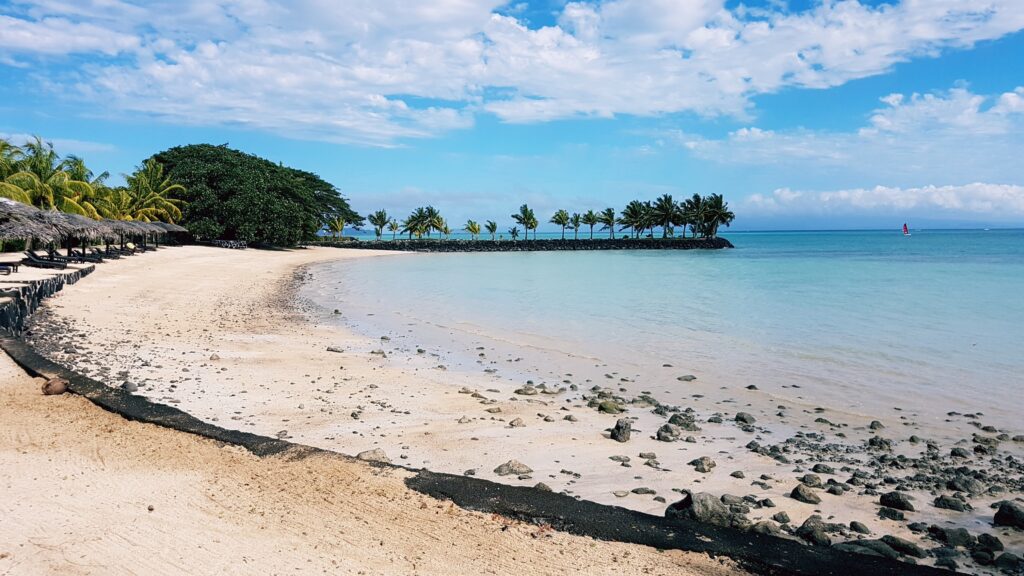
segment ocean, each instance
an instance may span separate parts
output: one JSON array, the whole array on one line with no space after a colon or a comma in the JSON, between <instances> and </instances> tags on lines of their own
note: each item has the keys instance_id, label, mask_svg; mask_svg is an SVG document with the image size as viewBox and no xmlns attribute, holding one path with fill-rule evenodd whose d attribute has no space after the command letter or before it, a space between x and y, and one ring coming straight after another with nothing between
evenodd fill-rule
<instances>
[{"instance_id":1,"label":"ocean","mask_svg":"<svg viewBox=\"0 0 1024 576\"><path fill-rule=\"evenodd\" d=\"M897 406L938 423L947 411L982 412L995 423L1019 422L1024 353L1024 230L961 231L915 230L910 238L891 231L725 233L737 248L723 251L608 251L457 254L416 254L338 262L313 268L314 281L303 290L324 312L341 309L340 323L368 336L399 335L410 345L444 352L448 360L466 369L481 369L474 352L479 346L533 361L498 366L518 378L557 378L559 373L585 369L615 372L681 402L686 395L664 369L670 363L674 374L695 374L702 383L718 386L756 386L781 399L866 414Z\"/></svg>"}]
</instances>

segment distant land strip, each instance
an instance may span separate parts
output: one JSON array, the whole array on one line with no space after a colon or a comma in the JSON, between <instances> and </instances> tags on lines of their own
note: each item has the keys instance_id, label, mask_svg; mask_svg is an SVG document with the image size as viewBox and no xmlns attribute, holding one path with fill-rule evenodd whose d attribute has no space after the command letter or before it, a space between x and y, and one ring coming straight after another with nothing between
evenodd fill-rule
<instances>
[{"instance_id":1,"label":"distant land strip","mask_svg":"<svg viewBox=\"0 0 1024 576\"><path fill-rule=\"evenodd\" d=\"M379 241L348 240L344 241L326 240L309 244L312 245L347 248L425 252L513 252L546 251L607 250L673 250L718 249L735 248L730 241L722 237L712 238L645 238L587 239L485 240L402 239Z\"/></svg>"}]
</instances>

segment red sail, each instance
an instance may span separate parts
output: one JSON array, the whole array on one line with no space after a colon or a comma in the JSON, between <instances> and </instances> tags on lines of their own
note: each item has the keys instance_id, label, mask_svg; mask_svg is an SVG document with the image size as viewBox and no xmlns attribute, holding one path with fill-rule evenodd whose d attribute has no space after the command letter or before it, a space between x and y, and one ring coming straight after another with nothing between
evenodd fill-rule
<instances>
[{"instance_id":1,"label":"red sail","mask_svg":"<svg viewBox=\"0 0 1024 576\"><path fill-rule=\"evenodd\" d=\"M909 230L907 225L906 222L903 226L903 234L905 235L909 234Z\"/></svg>"}]
</instances>

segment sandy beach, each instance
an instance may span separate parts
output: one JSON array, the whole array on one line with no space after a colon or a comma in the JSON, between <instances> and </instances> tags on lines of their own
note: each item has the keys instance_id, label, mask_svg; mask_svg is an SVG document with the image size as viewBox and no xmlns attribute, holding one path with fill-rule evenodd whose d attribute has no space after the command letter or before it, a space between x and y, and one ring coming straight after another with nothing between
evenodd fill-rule
<instances>
[{"instance_id":1,"label":"sandy beach","mask_svg":"<svg viewBox=\"0 0 1024 576\"><path fill-rule=\"evenodd\" d=\"M533 371L565 380L545 387L451 362L452 350L421 350L407 334L393 333L371 339L322 319L324 312L295 299L298 285L311 279L307 266L334 260L393 256L383 253L325 248L272 252L183 247L101 265L95 274L48 301L34 318L29 339L52 360L114 386L127 382L138 393L222 426L295 441L352 455L379 448L395 463L528 486L542 483L554 491L659 515L686 490L733 496L743 522L796 537L815 513L827 520L831 542L864 538L849 523L860 522L873 538L891 534L929 549L940 545L920 525L954 526L999 537L1007 550L1020 552L1024 545L1021 531L992 528L992 504L1021 494L1022 479L1020 430L986 429L983 418L951 414L940 435L899 412L878 416L879 423L826 406L779 406L773 398L739 387L696 387L687 412L636 390L612 365L532 366L525 351L517 375ZM879 496L892 490L907 494L915 502L903 522L879 517ZM989 472L975 490L964 490L966 474L945 461L954 447L966 448L958 466L985 464ZM231 458L218 465L259 467L241 454L192 439L176 439ZM972 510L955 511L931 505L936 496L963 493ZM383 479L347 462L351 476L365 474L393 491L402 488L398 479ZM609 439L609 430L627 418L633 431L627 443ZM976 433L992 439L1000 454L972 450ZM9 429L5 454L34 442ZM820 503L799 502L790 495L798 485L815 492ZM497 468L512 459L524 463L531 471L499 475ZM680 426L664 435L657 437L671 415ZM958 558L962 569L985 571L967 558ZM182 457L183 474L198 473ZM486 348L481 355L511 354ZM417 570L431 571L428 558ZM139 426L153 434L176 435ZM600 571L578 565L568 570ZM528 553L546 556L535 546Z\"/></svg>"},{"instance_id":2,"label":"sandy beach","mask_svg":"<svg viewBox=\"0 0 1024 576\"><path fill-rule=\"evenodd\" d=\"M151 425L130 422L74 395L42 396L39 391L42 381L28 377L8 357L0 355L0 482L4 496L0 505L0 573L5 574L405 574L451 574L455 566L468 573L493 574L676 574L725 575L739 572L731 563L702 555L590 540L464 510L406 489L400 470L384 470L340 457L322 456L295 460L283 457L258 458L239 448Z\"/></svg>"}]
</instances>

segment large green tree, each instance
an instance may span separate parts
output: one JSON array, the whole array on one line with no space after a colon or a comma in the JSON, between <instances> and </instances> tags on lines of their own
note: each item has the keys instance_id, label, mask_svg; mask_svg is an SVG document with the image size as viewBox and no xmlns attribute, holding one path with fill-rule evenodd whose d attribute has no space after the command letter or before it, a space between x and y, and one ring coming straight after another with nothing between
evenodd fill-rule
<instances>
[{"instance_id":1,"label":"large green tree","mask_svg":"<svg viewBox=\"0 0 1024 576\"><path fill-rule=\"evenodd\" d=\"M223 146L202 144L177 147L156 154L153 158L165 167L166 178L185 187L178 198L186 202L180 222L199 238L236 239L258 244L288 246L313 239L331 221L341 218L349 225L358 228L365 220L352 209L334 186L312 173L285 166Z\"/></svg>"}]
</instances>

